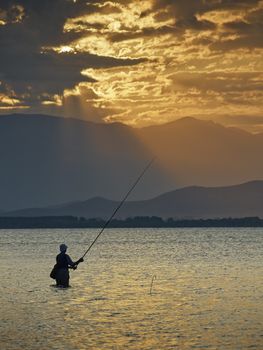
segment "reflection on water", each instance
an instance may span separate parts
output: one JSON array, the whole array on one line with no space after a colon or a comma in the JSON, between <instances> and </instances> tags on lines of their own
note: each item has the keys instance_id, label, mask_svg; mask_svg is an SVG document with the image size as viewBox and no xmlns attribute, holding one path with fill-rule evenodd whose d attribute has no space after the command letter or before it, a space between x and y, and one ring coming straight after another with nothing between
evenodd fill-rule
<instances>
[{"instance_id":1,"label":"reflection on water","mask_svg":"<svg viewBox=\"0 0 263 350\"><path fill-rule=\"evenodd\" d=\"M262 269L263 231L259 229L110 229L106 231L77 270L71 273L71 289L58 289L51 286L53 282L48 276L60 243L66 242L69 247L68 253L75 259L79 258L96 235L97 230L80 230L1 230L0 235L1 285L0 289L1 301L0 348L5 350L14 349L70 349L134 349L138 350L151 349L159 350L164 349L263 349L263 344Z\"/></svg>"}]
</instances>

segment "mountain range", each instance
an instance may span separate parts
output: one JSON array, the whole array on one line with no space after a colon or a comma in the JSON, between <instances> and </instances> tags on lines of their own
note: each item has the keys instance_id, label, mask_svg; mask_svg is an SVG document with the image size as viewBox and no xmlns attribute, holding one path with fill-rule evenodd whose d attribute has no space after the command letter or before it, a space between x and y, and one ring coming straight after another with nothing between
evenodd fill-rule
<instances>
[{"instance_id":1,"label":"mountain range","mask_svg":"<svg viewBox=\"0 0 263 350\"><path fill-rule=\"evenodd\" d=\"M42 115L31 115L15 114L0 117L0 157L1 161L0 182L0 210L5 211L17 210L30 207L46 207L54 204L81 201L94 197L110 198L115 201L121 198L151 158L156 155L156 161L133 192L132 200L142 200L152 198L175 189L193 185L206 187L227 186L263 178L263 163L261 159L263 151L263 134L253 134L234 128L225 127L217 123L190 118L184 118L171 123L143 128L133 128L119 123L107 124L99 124L82 120Z\"/></svg>"},{"instance_id":2,"label":"mountain range","mask_svg":"<svg viewBox=\"0 0 263 350\"><path fill-rule=\"evenodd\" d=\"M116 199L120 198L152 157L152 152L146 148L134 133L133 129L121 124L98 124L79 120L39 115L9 115L0 117L0 158L1 162L0 181L0 210L9 210L30 207L45 206L53 204L79 200L96 196L104 196ZM145 177L145 181L135 189L134 195L141 198L146 198L170 189L175 184L156 161L149 173Z\"/></svg>"},{"instance_id":3,"label":"mountain range","mask_svg":"<svg viewBox=\"0 0 263 350\"><path fill-rule=\"evenodd\" d=\"M166 193L149 200L126 202L117 213L116 218L123 219L128 217L145 216L158 216L164 218L186 219L209 218L226 218L231 217L235 218L257 216L263 218L263 181L254 181L234 186L205 188L207 187L192 186L179 189ZM1 215L8 216L22 216L27 217L50 216L57 216L70 215L88 218L100 218L105 219L109 218L115 208L119 205L119 201L114 201L97 197L88 200L70 203L58 206L53 206L45 208L26 209L18 211L13 211Z\"/></svg>"}]
</instances>

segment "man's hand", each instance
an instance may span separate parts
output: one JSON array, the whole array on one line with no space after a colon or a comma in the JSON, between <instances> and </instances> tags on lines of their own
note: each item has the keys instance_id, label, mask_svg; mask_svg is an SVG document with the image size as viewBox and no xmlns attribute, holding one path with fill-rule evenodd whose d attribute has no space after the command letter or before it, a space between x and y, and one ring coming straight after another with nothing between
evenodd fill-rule
<instances>
[{"instance_id":1,"label":"man's hand","mask_svg":"<svg viewBox=\"0 0 263 350\"><path fill-rule=\"evenodd\" d=\"M78 266L79 263L84 261L85 260L81 257L76 263Z\"/></svg>"}]
</instances>

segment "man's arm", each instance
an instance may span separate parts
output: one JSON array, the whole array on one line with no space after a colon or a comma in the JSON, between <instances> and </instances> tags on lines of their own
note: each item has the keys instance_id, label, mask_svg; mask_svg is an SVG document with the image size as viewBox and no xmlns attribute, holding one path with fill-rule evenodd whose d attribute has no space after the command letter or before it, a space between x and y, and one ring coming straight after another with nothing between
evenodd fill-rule
<instances>
[{"instance_id":1,"label":"man's arm","mask_svg":"<svg viewBox=\"0 0 263 350\"><path fill-rule=\"evenodd\" d=\"M67 261L69 266L73 268L77 266L79 263L84 261L83 258L80 258L78 261L74 262L72 260L69 255L66 255Z\"/></svg>"},{"instance_id":2,"label":"man's arm","mask_svg":"<svg viewBox=\"0 0 263 350\"><path fill-rule=\"evenodd\" d=\"M69 255L66 254L66 257L68 265L73 268L75 265L75 264L72 260Z\"/></svg>"}]
</instances>

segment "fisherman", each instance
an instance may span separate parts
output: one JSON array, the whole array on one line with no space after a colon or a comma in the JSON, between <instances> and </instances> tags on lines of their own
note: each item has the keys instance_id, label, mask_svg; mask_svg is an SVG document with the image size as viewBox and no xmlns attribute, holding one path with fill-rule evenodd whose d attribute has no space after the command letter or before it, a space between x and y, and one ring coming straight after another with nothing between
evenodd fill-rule
<instances>
[{"instance_id":1,"label":"fisherman","mask_svg":"<svg viewBox=\"0 0 263 350\"><path fill-rule=\"evenodd\" d=\"M56 257L56 273L55 277L57 286L64 287L69 287L69 268L76 269L79 263L85 261L81 257L78 261L74 262L72 260L68 254L66 254L67 248L68 248L66 244L61 244L59 248L60 248L60 252Z\"/></svg>"}]
</instances>

